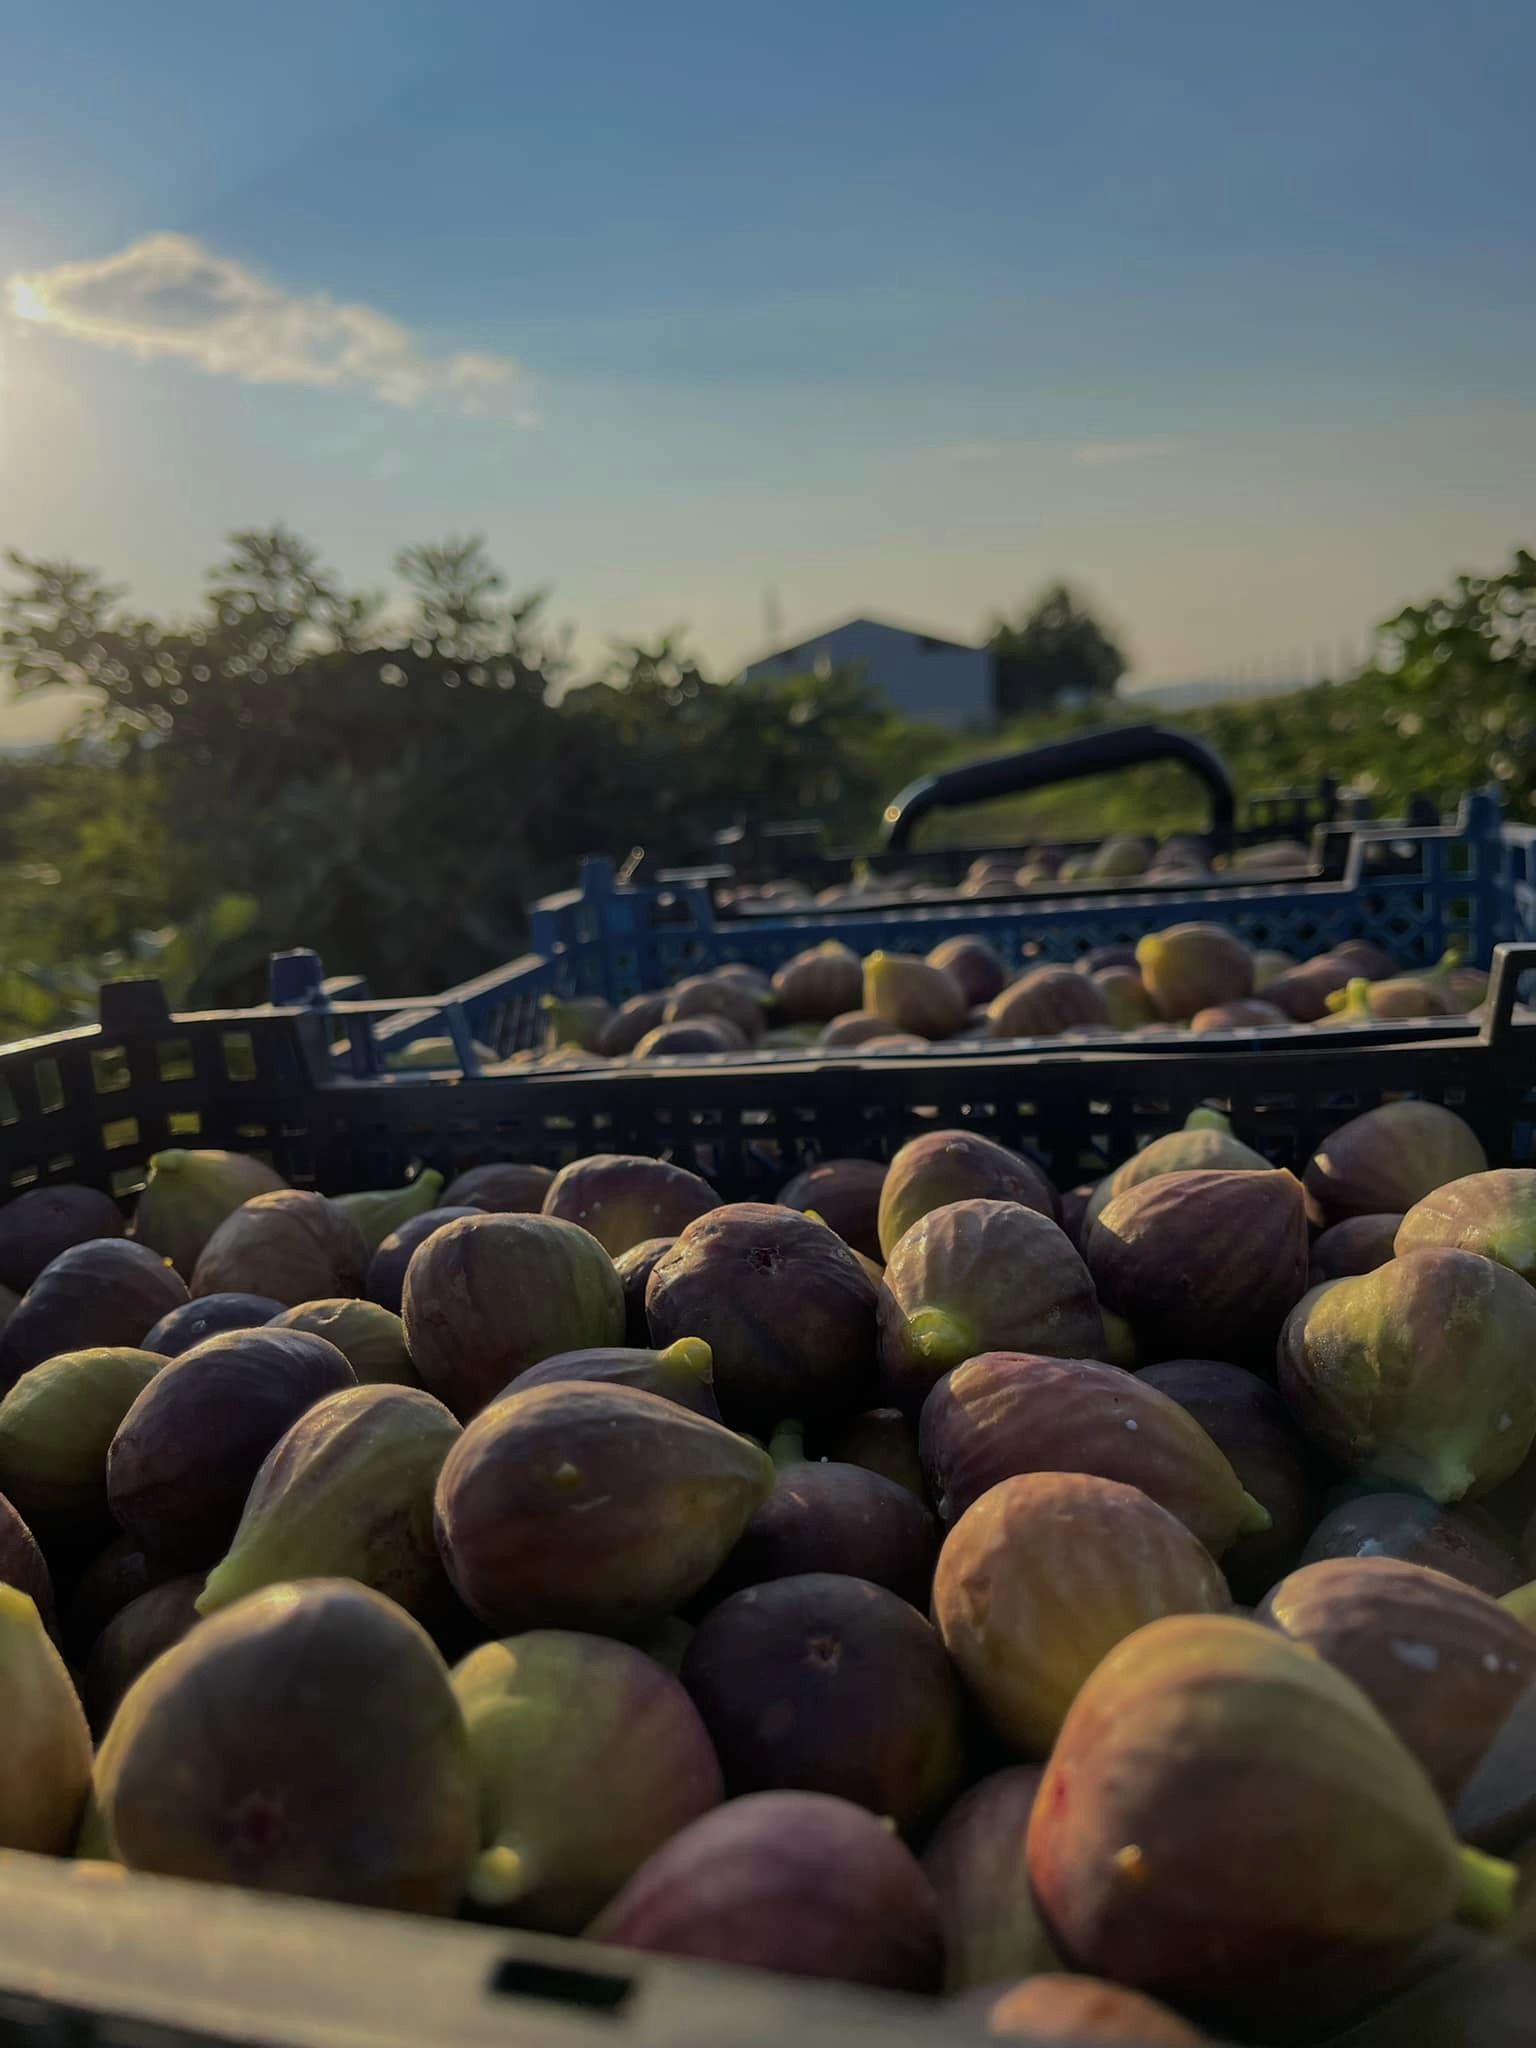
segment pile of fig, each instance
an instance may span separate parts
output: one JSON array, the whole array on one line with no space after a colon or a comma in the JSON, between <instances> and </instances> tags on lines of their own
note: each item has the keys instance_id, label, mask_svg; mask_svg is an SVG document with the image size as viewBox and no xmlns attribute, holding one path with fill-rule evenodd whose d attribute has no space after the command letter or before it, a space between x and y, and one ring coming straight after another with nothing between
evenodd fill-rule
<instances>
[{"instance_id":1,"label":"pile of fig","mask_svg":"<svg viewBox=\"0 0 1536 2048\"><path fill-rule=\"evenodd\" d=\"M1536 1849L1536 1168L1496 1164L1452 1109L1396 1100L1341 1122L1292 1173L1212 1106L1075 1188L1059 1188L1038 1161L971 1131L923 1126L888 1159L795 1160L774 1201L736 1201L676 1162L606 1153L547 1169L505 1161L335 1196L288 1186L264 1163L209 1149L161 1154L127 1210L86 1187L34 1187L0 1211L0 1846L323 1901L474 1919L638 1950L914 1994L991 2033L1090 2041L1323 2043L1381 2010L1444 1952L1475 1956L1516 1909L1517 1860ZM1186 931L1144 942L1135 977L1161 1015L1252 1001L1247 955ZM853 964L870 1014L950 1031L988 986L974 956ZM830 1020L848 1011L856 974L825 950L803 979ZM697 1029L707 990L647 1030ZM1066 1015L1073 971L1028 996Z\"/></svg>"},{"instance_id":2,"label":"pile of fig","mask_svg":"<svg viewBox=\"0 0 1536 2048\"><path fill-rule=\"evenodd\" d=\"M923 955L876 951L863 957L839 940L820 941L768 972L734 961L613 1007L600 998L545 999L545 1040L500 1062L483 1048L483 1062L491 1072L600 1065L616 1060L790 1052L912 1052L933 1044L1085 1037L1130 1041L1190 1032L1199 1036L1471 1016L1485 1000L1488 979L1449 952L1433 970L1398 973L1390 955L1372 942L1346 941L1304 960L1251 946L1216 922L1187 922L1148 935L1135 944L1084 951L1070 966L1030 957L1031 934L1021 925L1022 958L1008 959L986 938L974 933L945 939ZM449 1041L424 1040L406 1063L457 1063Z\"/></svg>"}]
</instances>

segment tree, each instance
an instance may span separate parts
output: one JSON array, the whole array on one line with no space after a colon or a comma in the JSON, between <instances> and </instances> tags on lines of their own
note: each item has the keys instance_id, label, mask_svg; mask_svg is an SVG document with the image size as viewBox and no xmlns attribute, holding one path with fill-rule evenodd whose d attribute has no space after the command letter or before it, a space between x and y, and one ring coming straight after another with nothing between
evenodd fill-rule
<instances>
[{"instance_id":1,"label":"tree","mask_svg":"<svg viewBox=\"0 0 1536 2048\"><path fill-rule=\"evenodd\" d=\"M1060 581L1046 587L1016 623L1000 618L995 621L987 642L995 657L995 708L1001 720L1048 711L1098 705L1112 696L1127 664L1119 646L1069 584Z\"/></svg>"}]
</instances>

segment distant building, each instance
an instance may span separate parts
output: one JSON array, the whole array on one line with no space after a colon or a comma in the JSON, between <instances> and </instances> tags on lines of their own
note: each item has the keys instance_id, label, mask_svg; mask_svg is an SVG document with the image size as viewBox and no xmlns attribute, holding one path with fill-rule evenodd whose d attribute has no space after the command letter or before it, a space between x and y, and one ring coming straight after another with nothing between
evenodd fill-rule
<instances>
[{"instance_id":1,"label":"distant building","mask_svg":"<svg viewBox=\"0 0 1536 2048\"><path fill-rule=\"evenodd\" d=\"M754 659L743 671L743 679L811 672L827 673L839 666L859 667L866 682L891 709L907 717L960 729L986 729L994 724L994 659L990 650L878 620L857 617Z\"/></svg>"}]
</instances>

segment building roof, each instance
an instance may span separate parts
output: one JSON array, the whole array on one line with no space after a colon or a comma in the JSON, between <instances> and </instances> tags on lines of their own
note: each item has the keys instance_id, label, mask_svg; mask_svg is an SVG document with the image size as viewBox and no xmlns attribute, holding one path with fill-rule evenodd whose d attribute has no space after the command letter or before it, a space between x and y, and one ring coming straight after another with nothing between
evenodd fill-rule
<instances>
[{"instance_id":1,"label":"building roof","mask_svg":"<svg viewBox=\"0 0 1536 2048\"><path fill-rule=\"evenodd\" d=\"M971 643L957 641L947 634L935 632L919 625L864 615L854 615L800 634L778 647L761 651L740 664L743 671L785 658L856 626L869 627L925 642L932 646L968 653L985 652L984 648Z\"/></svg>"}]
</instances>

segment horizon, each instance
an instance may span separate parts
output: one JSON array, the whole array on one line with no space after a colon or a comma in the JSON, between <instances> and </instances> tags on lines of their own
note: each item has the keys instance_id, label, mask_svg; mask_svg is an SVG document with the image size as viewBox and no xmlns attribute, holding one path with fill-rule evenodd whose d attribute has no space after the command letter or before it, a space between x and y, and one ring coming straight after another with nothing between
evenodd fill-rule
<instances>
[{"instance_id":1,"label":"horizon","mask_svg":"<svg viewBox=\"0 0 1536 2048\"><path fill-rule=\"evenodd\" d=\"M1365 645L1377 621L1469 568L1495 569L1536 524L1536 413L1525 374L1536 340L1522 57L1536 54L1536 16L1504 0L1479 0L1453 25L1427 0L1337 14L1307 0L1276 23L1185 0L1149 19L1122 0L1073 13L980 0L940 21L916 0L819 11L793 0L768 24L726 21L693 0L632 14L602 0L575 22L540 9L274 0L260 28L155 0L127 15L90 0L69 25L42 17L13 28L0 157L12 203L0 228L0 545L88 562L154 613L188 609L227 530L284 519L351 582L379 587L396 546L481 530L514 592L545 584L590 668L608 637L648 638L681 621L713 674L846 615L913 617L962 640L1058 575L1081 587L1127 646L1133 692ZM0 702L0 745L53 714Z\"/></svg>"}]
</instances>

